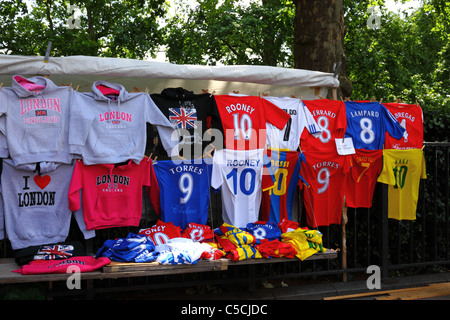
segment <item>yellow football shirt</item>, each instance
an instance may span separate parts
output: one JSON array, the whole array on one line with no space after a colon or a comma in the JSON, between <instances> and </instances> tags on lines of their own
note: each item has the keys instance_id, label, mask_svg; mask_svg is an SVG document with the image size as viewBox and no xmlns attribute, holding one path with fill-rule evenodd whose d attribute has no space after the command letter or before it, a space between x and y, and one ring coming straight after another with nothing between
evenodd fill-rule
<instances>
[{"instance_id":1,"label":"yellow football shirt","mask_svg":"<svg viewBox=\"0 0 450 320\"><path fill-rule=\"evenodd\" d=\"M402 220L415 220L419 190L420 179L426 179L426 168L425 161L422 149L409 149L407 150L383 149L383 169L379 176L377 181L389 185L388 198L388 217L393 219Z\"/></svg>"}]
</instances>

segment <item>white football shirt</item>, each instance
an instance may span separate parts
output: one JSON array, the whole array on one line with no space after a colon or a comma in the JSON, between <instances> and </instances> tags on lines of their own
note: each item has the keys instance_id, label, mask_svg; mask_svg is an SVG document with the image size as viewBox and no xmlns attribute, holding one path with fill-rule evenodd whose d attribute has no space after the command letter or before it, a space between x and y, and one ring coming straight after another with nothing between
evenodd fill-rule
<instances>
[{"instance_id":1,"label":"white football shirt","mask_svg":"<svg viewBox=\"0 0 450 320\"><path fill-rule=\"evenodd\" d=\"M279 129L273 125L269 123L266 124L267 134L267 146L273 149L287 149L296 152L300 144L300 139L304 129L306 129L312 135L317 138L320 135L321 131L310 111L306 107L300 99L289 97L262 97L272 103L290 115L290 119L284 127L283 129Z\"/></svg>"},{"instance_id":2,"label":"white football shirt","mask_svg":"<svg viewBox=\"0 0 450 320\"><path fill-rule=\"evenodd\" d=\"M239 228L245 228L248 223L252 223L258 220L262 190L263 160L263 155L264 149L242 150L223 149L221 150L216 150L213 159L213 165L211 181L211 186L215 189L221 188L222 202L222 215L224 222Z\"/></svg>"}]
</instances>

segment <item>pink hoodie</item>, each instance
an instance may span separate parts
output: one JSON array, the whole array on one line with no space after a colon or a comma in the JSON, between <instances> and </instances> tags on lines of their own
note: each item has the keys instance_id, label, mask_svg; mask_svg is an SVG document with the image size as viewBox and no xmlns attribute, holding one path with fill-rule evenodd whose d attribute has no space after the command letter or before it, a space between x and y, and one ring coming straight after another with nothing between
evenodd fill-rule
<instances>
[{"instance_id":1,"label":"pink hoodie","mask_svg":"<svg viewBox=\"0 0 450 320\"><path fill-rule=\"evenodd\" d=\"M124 165L107 164L95 165L86 165L79 159L75 165L69 190L69 207L71 211L82 210L87 230L115 227L132 226L138 226L141 218L142 210L142 206L143 186L150 188L149 196L154 207L157 212L159 207L158 196L159 190L153 170L151 159L145 158L138 164L130 160Z\"/></svg>"}]
</instances>

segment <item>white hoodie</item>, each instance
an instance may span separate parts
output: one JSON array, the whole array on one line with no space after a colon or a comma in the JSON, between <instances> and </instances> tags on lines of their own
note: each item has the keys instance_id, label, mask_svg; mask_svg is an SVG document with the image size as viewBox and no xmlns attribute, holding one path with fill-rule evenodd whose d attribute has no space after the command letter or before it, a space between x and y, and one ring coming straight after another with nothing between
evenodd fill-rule
<instances>
[{"instance_id":1,"label":"white hoodie","mask_svg":"<svg viewBox=\"0 0 450 320\"><path fill-rule=\"evenodd\" d=\"M151 99L149 94L143 93L128 93L123 85L104 81L95 81L92 86L92 92L86 93L75 92L72 101L73 108L70 120L69 133L69 144L71 153L77 157L81 157L86 165L118 163L131 160L138 164L144 156L146 143L146 122L157 126L163 146L169 155L177 154L179 140L177 132Z\"/></svg>"}]
</instances>

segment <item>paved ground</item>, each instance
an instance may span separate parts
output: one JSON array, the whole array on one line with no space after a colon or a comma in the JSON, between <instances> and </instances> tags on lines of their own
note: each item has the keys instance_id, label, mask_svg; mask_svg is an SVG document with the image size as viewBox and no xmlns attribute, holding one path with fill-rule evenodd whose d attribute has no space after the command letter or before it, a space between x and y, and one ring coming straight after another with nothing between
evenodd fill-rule
<instances>
[{"instance_id":1,"label":"paved ground","mask_svg":"<svg viewBox=\"0 0 450 320\"><path fill-rule=\"evenodd\" d=\"M430 284L443 283L450 283L450 273L444 273L421 275L391 279L386 282L381 282L381 289L369 290L367 287L366 280L359 280L355 281L306 284L283 286L275 284L275 288L259 288L249 293L248 288L233 286L227 288L216 286L204 286L196 288L185 288L174 290L159 290L155 293L141 293L131 294L124 300L129 300L140 299L145 300L149 299L172 300L231 300L235 301L240 300L257 300L261 301L268 300L323 300L331 297L342 297L348 295L364 293L372 293L376 291L381 291L420 287ZM429 298L429 300L450 300L450 295L433 298ZM374 300L374 297L361 297L356 300Z\"/></svg>"}]
</instances>

